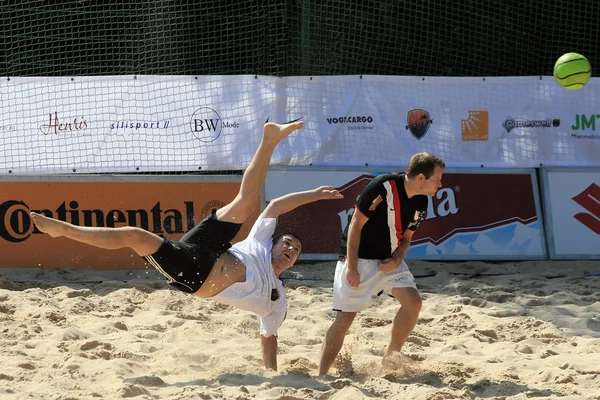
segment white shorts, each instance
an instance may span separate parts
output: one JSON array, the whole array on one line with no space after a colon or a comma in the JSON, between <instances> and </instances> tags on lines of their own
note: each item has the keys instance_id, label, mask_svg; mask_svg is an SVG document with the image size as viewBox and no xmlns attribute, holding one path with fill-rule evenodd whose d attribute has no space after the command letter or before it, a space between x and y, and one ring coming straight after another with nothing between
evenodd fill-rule
<instances>
[{"instance_id":1,"label":"white shorts","mask_svg":"<svg viewBox=\"0 0 600 400\"><path fill-rule=\"evenodd\" d=\"M343 261L338 261L336 268L333 289L333 310L347 312L359 312L369 307L377 297L377 295L382 291L390 295L393 288L412 288L417 289L414 278L404 260L399 267L391 271L383 272L379 270L378 263L382 260L358 259L358 271L360 275L360 283L358 288L354 288L349 285L346 279L347 262L345 258Z\"/></svg>"}]
</instances>

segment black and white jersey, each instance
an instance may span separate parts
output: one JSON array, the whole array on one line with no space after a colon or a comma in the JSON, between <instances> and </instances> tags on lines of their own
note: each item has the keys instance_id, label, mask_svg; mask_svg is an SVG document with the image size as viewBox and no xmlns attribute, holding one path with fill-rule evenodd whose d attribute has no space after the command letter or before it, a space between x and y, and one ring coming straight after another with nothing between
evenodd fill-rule
<instances>
[{"instance_id":1,"label":"black and white jersey","mask_svg":"<svg viewBox=\"0 0 600 400\"><path fill-rule=\"evenodd\" d=\"M361 212L369 219L362 228L358 256L363 259L384 259L390 257L398 246L406 229L416 230L425 215L428 204L428 199L426 195L417 195L408 199L404 185L405 174L386 174L377 176L367 185L358 198L354 212ZM341 241L340 256L346 256L349 223L342 235Z\"/></svg>"}]
</instances>

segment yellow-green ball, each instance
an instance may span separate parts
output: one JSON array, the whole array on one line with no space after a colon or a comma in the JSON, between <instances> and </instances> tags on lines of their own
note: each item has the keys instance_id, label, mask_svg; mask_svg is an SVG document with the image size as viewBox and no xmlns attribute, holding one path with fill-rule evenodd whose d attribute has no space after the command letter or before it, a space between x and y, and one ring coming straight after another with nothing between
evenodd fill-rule
<instances>
[{"instance_id":1,"label":"yellow-green ball","mask_svg":"<svg viewBox=\"0 0 600 400\"><path fill-rule=\"evenodd\" d=\"M576 90L582 88L589 80L591 76L591 65L585 56L577 53L566 53L557 60L554 67L554 77L559 84L564 87L571 90Z\"/></svg>"}]
</instances>

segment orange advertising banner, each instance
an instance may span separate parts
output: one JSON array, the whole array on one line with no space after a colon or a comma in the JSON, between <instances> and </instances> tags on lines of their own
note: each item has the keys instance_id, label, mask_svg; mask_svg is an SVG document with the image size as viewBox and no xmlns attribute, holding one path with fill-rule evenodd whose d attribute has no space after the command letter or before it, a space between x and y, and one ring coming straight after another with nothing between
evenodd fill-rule
<instances>
[{"instance_id":1,"label":"orange advertising banner","mask_svg":"<svg viewBox=\"0 0 600 400\"><path fill-rule=\"evenodd\" d=\"M196 177L192 180L178 181L137 180L91 181L41 181L0 182L0 267L32 267L48 269L58 269L62 268L112 270L117 269L145 269L149 266L132 249L105 250L63 238L53 238L39 231L32 222L29 212L33 211L80 226L108 227L133 226L139 227L177 241L210 213L213 208L217 209L234 200L240 186L241 176L227 176L220 182L217 176L210 176L210 180L201 181L202 177ZM241 241L249 232L260 211L260 203L258 198L256 209L233 242Z\"/></svg>"}]
</instances>

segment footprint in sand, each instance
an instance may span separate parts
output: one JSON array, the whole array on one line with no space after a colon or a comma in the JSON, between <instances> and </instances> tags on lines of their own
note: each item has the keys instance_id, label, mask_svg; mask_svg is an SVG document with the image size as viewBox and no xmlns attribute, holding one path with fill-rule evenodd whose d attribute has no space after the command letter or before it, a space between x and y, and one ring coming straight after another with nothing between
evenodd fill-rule
<instances>
[{"instance_id":1,"label":"footprint in sand","mask_svg":"<svg viewBox=\"0 0 600 400\"><path fill-rule=\"evenodd\" d=\"M152 376L140 376L142 377L137 377L124 379L124 383L125 382L132 385L139 385L149 387L162 387L167 385L160 377Z\"/></svg>"},{"instance_id":2,"label":"footprint in sand","mask_svg":"<svg viewBox=\"0 0 600 400\"><path fill-rule=\"evenodd\" d=\"M59 340L66 341L70 341L83 340L88 339L91 335L73 328L68 328L70 329L66 329L59 333L55 335L55 338Z\"/></svg>"},{"instance_id":3,"label":"footprint in sand","mask_svg":"<svg viewBox=\"0 0 600 400\"><path fill-rule=\"evenodd\" d=\"M488 306L488 302L487 301L483 299L479 299L475 298L476 299L470 299L469 305L480 308L485 308Z\"/></svg>"},{"instance_id":4,"label":"footprint in sand","mask_svg":"<svg viewBox=\"0 0 600 400\"><path fill-rule=\"evenodd\" d=\"M554 356L560 354L552 350L548 349L547 349L542 353L540 354L540 358L544 359L549 357L552 356Z\"/></svg>"},{"instance_id":5,"label":"footprint in sand","mask_svg":"<svg viewBox=\"0 0 600 400\"><path fill-rule=\"evenodd\" d=\"M55 311L50 311L45 314L45 318L47 319L51 322L55 324L59 324L66 321L66 317L61 313L59 313Z\"/></svg>"},{"instance_id":6,"label":"footprint in sand","mask_svg":"<svg viewBox=\"0 0 600 400\"><path fill-rule=\"evenodd\" d=\"M18 364L17 366L23 369L29 370L33 370L36 369L35 365L31 363L20 363L22 364Z\"/></svg>"},{"instance_id":7,"label":"footprint in sand","mask_svg":"<svg viewBox=\"0 0 600 400\"><path fill-rule=\"evenodd\" d=\"M179 318L184 320L188 320L204 322L209 321L209 318L204 315L201 313L196 314L192 315L192 314L181 313L174 316L177 318Z\"/></svg>"},{"instance_id":8,"label":"footprint in sand","mask_svg":"<svg viewBox=\"0 0 600 400\"><path fill-rule=\"evenodd\" d=\"M125 384L125 386L118 390L117 393L117 397L127 398L131 397L135 397L143 395L146 396L150 396L150 393L146 388L135 385L129 384Z\"/></svg>"},{"instance_id":9,"label":"footprint in sand","mask_svg":"<svg viewBox=\"0 0 600 400\"><path fill-rule=\"evenodd\" d=\"M429 347L430 346L429 341L424 338L417 337L413 332L413 335L409 336L406 340L408 342L413 343L419 346L425 347Z\"/></svg>"},{"instance_id":10,"label":"footprint in sand","mask_svg":"<svg viewBox=\"0 0 600 400\"><path fill-rule=\"evenodd\" d=\"M65 293L68 298L83 297L88 297L93 295L93 292L89 289L80 289L82 290L78 290L70 291Z\"/></svg>"},{"instance_id":11,"label":"footprint in sand","mask_svg":"<svg viewBox=\"0 0 600 400\"><path fill-rule=\"evenodd\" d=\"M372 328L375 327L383 327L391 324L392 320L391 319L381 318L363 317L360 321L362 327Z\"/></svg>"},{"instance_id":12,"label":"footprint in sand","mask_svg":"<svg viewBox=\"0 0 600 400\"><path fill-rule=\"evenodd\" d=\"M498 336L495 331L490 329L488 330L478 330L476 329L474 334L472 335L481 342L493 343L497 341L498 340Z\"/></svg>"},{"instance_id":13,"label":"footprint in sand","mask_svg":"<svg viewBox=\"0 0 600 400\"><path fill-rule=\"evenodd\" d=\"M81 345L80 348L81 351L85 351L96 348L97 347L103 345L101 346L105 346L108 345L110 350L111 347L110 346L112 345L108 344L102 343L96 340L92 340Z\"/></svg>"},{"instance_id":14,"label":"footprint in sand","mask_svg":"<svg viewBox=\"0 0 600 400\"><path fill-rule=\"evenodd\" d=\"M566 376L564 377L557 377L556 382L556 383L561 384L572 383L574 382L574 378L571 376Z\"/></svg>"},{"instance_id":15,"label":"footprint in sand","mask_svg":"<svg viewBox=\"0 0 600 400\"><path fill-rule=\"evenodd\" d=\"M517 346L516 350L518 353L527 354L532 354L534 353L533 349L529 346L524 344L520 344L522 345Z\"/></svg>"},{"instance_id":16,"label":"footprint in sand","mask_svg":"<svg viewBox=\"0 0 600 400\"><path fill-rule=\"evenodd\" d=\"M315 363L303 357L298 357L300 358L295 358L289 361L288 364L287 369L294 371L301 372L305 372L309 373L317 369L319 367Z\"/></svg>"},{"instance_id":17,"label":"footprint in sand","mask_svg":"<svg viewBox=\"0 0 600 400\"><path fill-rule=\"evenodd\" d=\"M593 318L587 318L586 321L586 327L591 330L595 332L600 332L600 324L599 317L595 317Z\"/></svg>"},{"instance_id":18,"label":"footprint in sand","mask_svg":"<svg viewBox=\"0 0 600 400\"><path fill-rule=\"evenodd\" d=\"M547 304L539 299L528 299L522 304L527 307L531 307L542 306Z\"/></svg>"}]
</instances>

